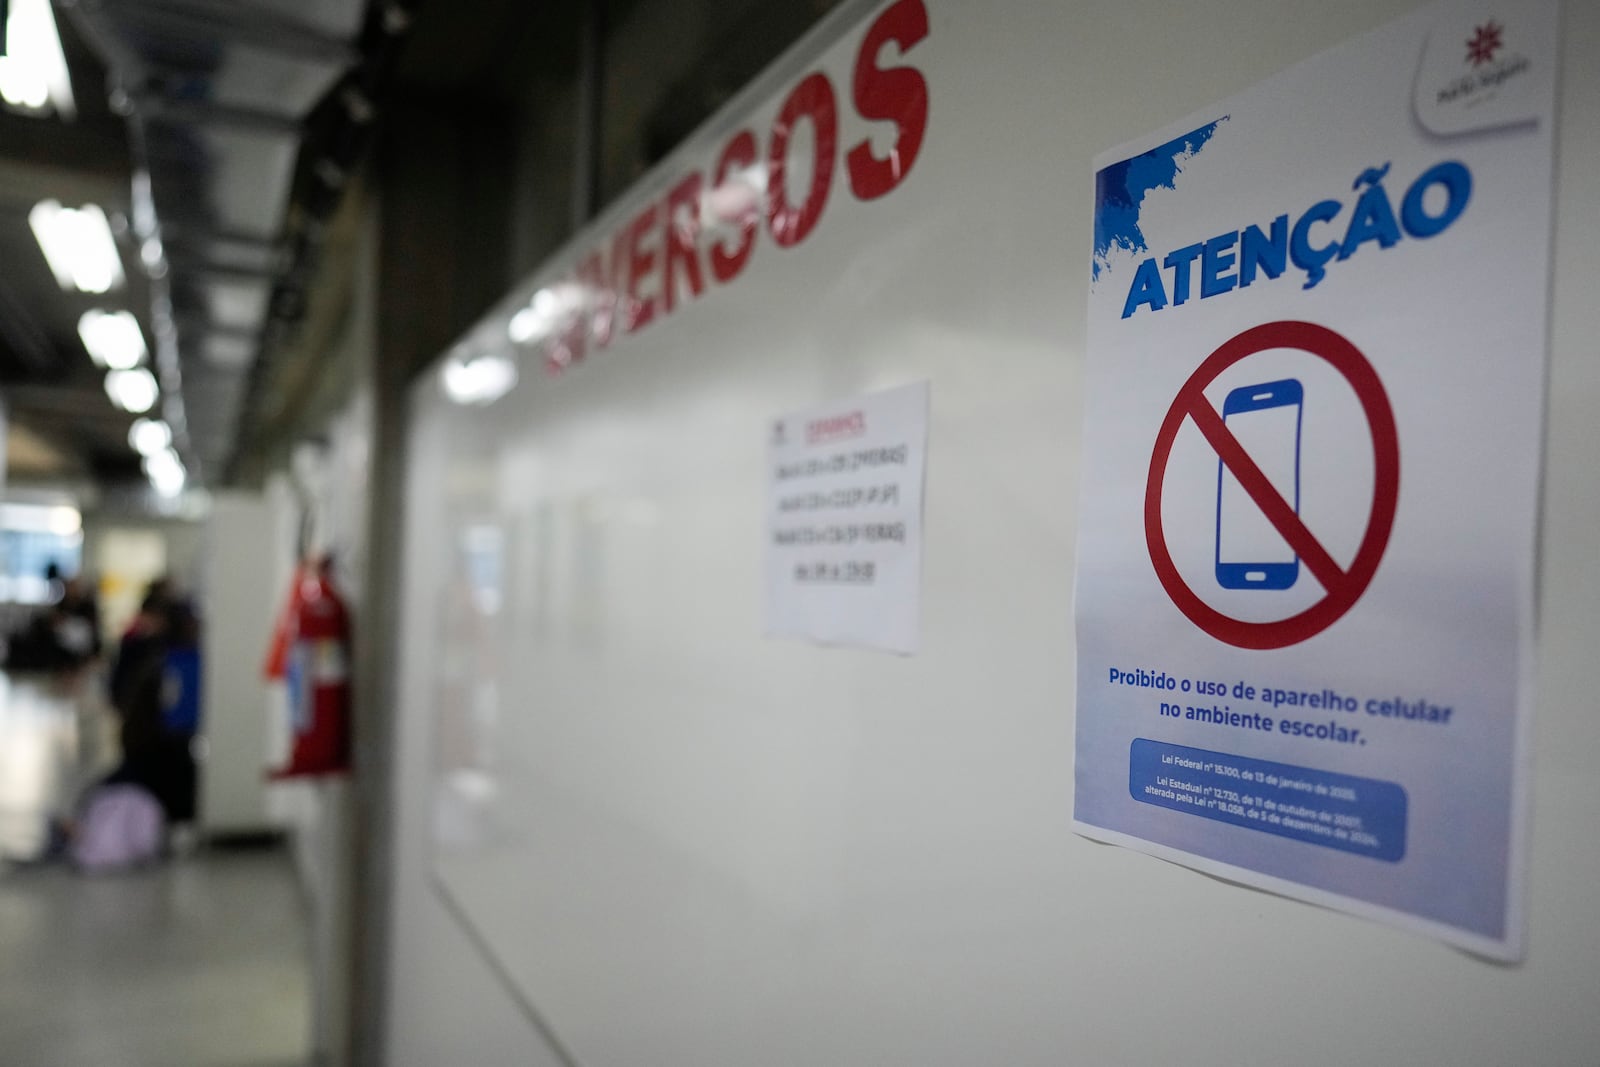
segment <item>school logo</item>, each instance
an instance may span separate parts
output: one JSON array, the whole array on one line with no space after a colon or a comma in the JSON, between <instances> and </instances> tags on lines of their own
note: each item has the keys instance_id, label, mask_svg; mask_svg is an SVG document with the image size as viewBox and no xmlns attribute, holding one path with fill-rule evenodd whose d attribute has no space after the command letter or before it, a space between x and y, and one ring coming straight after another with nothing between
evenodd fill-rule
<instances>
[{"instance_id":1,"label":"school logo","mask_svg":"<svg viewBox=\"0 0 1600 1067\"><path fill-rule=\"evenodd\" d=\"M1531 62L1527 56L1507 46L1505 26L1491 20L1475 27L1465 44L1467 50L1463 64L1470 68L1468 73L1456 76L1435 89L1439 105L1454 105L1467 108L1476 108L1494 99L1508 83L1525 76L1531 68Z\"/></svg>"},{"instance_id":2,"label":"school logo","mask_svg":"<svg viewBox=\"0 0 1600 1067\"><path fill-rule=\"evenodd\" d=\"M1503 47L1503 28L1491 20L1476 28L1472 37L1466 42L1467 52L1467 61L1475 68L1494 60L1496 52Z\"/></svg>"},{"instance_id":3,"label":"school logo","mask_svg":"<svg viewBox=\"0 0 1600 1067\"><path fill-rule=\"evenodd\" d=\"M1478 12L1472 19L1447 10L1425 44L1413 90L1415 114L1422 126L1434 135L1450 136L1530 123L1540 113L1549 88L1554 42L1543 23L1519 13L1516 19L1487 18ZM1540 5L1543 0L1529 0L1530 4Z\"/></svg>"}]
</instances>

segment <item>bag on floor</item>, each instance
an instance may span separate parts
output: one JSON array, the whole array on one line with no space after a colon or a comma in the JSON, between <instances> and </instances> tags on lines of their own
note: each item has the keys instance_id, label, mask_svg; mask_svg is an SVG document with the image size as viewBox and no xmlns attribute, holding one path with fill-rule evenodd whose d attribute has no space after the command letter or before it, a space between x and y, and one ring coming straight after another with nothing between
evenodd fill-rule
<instances>
[{"instance_id":1,"label":"bag on floor","mask_svg":"<svg viewBox=\"0 0 1600 1067\"><path fill-rule=\"evenodd\" d=\"M98 787L90 796L85 804L71 850L73 861L86 873L106 873L126 869L155 859L160 853L164 828L164 816L160 805L152 794L140 786L129 784L114 784Z\"/></svg>"}]
</instances>

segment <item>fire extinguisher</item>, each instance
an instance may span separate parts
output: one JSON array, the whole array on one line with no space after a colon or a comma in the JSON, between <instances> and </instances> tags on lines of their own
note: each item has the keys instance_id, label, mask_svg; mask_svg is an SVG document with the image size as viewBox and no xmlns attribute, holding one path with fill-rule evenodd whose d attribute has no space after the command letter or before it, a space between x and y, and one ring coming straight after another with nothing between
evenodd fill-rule
<instances>
[{"instance_id":1,"label":"fire extinguisher","mask_svg":"<svg viewBox=\"0 0 1600 1067\"><path fill-rule=\"evenodd\" d=\"M273 777L287 777L339 773L349 769L350 669L349 614L331 579L331 560L326 558L298 574L298 585L291 597L290 620L284 674L289 704L292 744L288 763Z\"/></svg>"}]
</instances>

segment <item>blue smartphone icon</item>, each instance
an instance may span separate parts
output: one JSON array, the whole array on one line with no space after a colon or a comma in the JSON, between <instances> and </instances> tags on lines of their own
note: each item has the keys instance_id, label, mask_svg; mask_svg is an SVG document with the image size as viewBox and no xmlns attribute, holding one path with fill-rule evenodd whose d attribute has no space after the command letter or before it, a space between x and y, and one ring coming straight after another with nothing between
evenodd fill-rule
<instances>
[{"instance_id":1,"label":"blue smartphone icon","mask_svg":"<svg viewBox=\"0 0 1600 1067\"><path fill-rule=\"evenodd\" d=\"M1299 558L1219 458L1218 471L1215 569L1217 583L1225 589L1284 590L1293 587L1299 576ZM1225 425L1297 514L1300 508L1300 441L1303 388L1298 380L1286 379L1232 389L1222 407Z\"/></svg>"}]
</instances>

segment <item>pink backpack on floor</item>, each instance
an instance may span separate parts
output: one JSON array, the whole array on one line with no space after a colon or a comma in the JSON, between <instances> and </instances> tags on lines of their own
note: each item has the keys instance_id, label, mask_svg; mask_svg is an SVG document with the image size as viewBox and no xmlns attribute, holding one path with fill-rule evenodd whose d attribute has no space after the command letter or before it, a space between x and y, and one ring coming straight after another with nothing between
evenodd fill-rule
<instances>
[{"instance_id":1,"label":"pink backpack on floor","mask_svg":"<svg viewBox=\"0 0 1600 1067\"><path fill-rule=\"evenodd\" d=\"M160 853L164 828L164 817L160 805L147 790L131 783L101 786L93 792L85 805L71 849L72 859L86 873L105 873L121 870L155 859Z\"/></svg>"}]
</instances>

